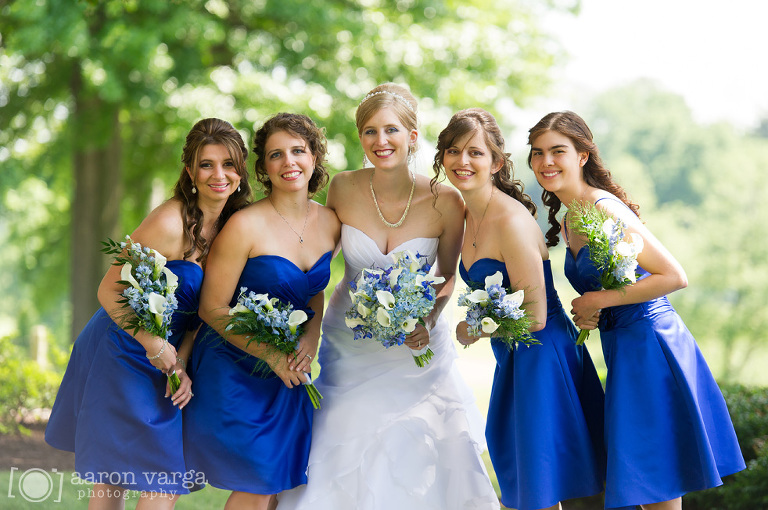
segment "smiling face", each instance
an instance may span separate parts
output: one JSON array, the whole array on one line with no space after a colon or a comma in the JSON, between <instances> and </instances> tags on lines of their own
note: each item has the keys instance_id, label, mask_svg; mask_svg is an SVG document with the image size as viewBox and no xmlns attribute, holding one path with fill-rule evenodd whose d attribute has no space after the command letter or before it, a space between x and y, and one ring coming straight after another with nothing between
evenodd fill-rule
<instances>
[{"instance_id":1,"label":"smiling face","mask_svg":"<svg viewBox=\"0 0 768 510\"><path fill-rule=\"evenodd\" d=\"M490 183L492 174L498 172L501 167L501 162L494 163L492 153L487 144L485 138L480 130L475 130L456 138L444 153L442 162L449 180L460 192L478 188Z\"/></svg>"},{"instance_id":2,"label":"smiling face","mask_svg":"<svg viewBox=\"0 0 768 510\"><path fill-rule=\"evenodd\" d=\"M558 194L573 194L584 185L582 168L587 161L589 154L585 152L577 152L571 139L555 131L548 130L537 137L531 144L530 164L538 182L547 191Z\"/></svg>"},{"instance_id":3,"label":"smiling face","mask_svg":"<svg viewBox=\"0 0 768 510\"><path fill-rule=\"evenodd\" d=\"M409 130L404 126L396 114L391 108L385 107L373 114L364 124L359 136L363 148L367 158L377 168L393 168L406 164L410 146L416 143L418 133L415 129Z\"/></svg>"},{"instance_id":4,"label":"smiling face","mask_svg":"<svg viewBox=\"0 0 768 510\"><path fill-rule=\"evenodd\" d=\"M188 167L186 169L198 192L200 199L209 199L214 201L227 200L230 195L235 192L240 184L241 179L234 162L225 146L220 144L210 144L202 147L199 153L196 173Z\"/></svg>"},{"instance_id":5,"label":"smiling face","mask_svg":"<svg viewBox=\"0 0 768 510\"><path fill-rule=\"evenodd\" d=\"M272 185L272 190L278 189L286 191L295 191L301 189L307 189L314 170L315 159L303 138L286 131L276 131L268 137L265 146L265 167Z\"/></svg>"}]
</instances>

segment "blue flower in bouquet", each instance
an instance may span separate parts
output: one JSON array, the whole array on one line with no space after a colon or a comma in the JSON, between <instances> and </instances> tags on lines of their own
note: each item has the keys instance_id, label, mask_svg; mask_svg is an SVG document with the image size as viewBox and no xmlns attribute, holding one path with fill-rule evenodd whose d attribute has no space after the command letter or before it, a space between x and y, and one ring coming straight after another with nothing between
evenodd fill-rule
<instances>
[{"instance_id":1,"label":"blue flower in bouquet","mask_svg":"<svg viewBox=\"0 0 768 510\"><path fill-rule=\"evenodd\" d=\"M485 287L481 289L468 290L459 296L458 305L468 307L465 320L468 325L468 333L473 336L479 336L484 333L489 334L504 341L510 348L514 348L520 342L529 345L541 343L530 335L529 329L533 322L527 315L525 310L521 308L524 298L524 290L519 290L511 294L507 294L507 290L503 287L503 274L499 271L485 278Z\"/></svg>"},{"instance_id":2,"label":"blue flower in bouquet","mask_svg":"<svg viewBox=\"0 0 768 510\"><path fill-rule=\"evenodd\" d=\"M433 308L436 292L433 285L444 282L444 278L430 274L431 266L427 263L426 258L408 251L401 251L391 255L393 263L390 267L364 269L356 280L349 282L351 305L345 316L346 325L353 330L355 340L375 339L386 347L402 345L407 335L413 332L421 318L429 314ZM416 365L422 368L433 355L432 350L428 346L418 351L412 351Z\"/></svg>"},{"instance_id":3,"label":"blue flower in bouquet","mask_svg":"<svg viewBox=\"0 0 768 510\"><path fill-rule=\"evenodd\" d=\"M283 303L277 298L270 298L268 294L258 294L248 291L246 287L240 287L240 293L236 305L230 309L228 322L224 330L246 337L247 345L253 342L270 346L280 355L296 353L302 332L301 325L309 319L306 312L302 310L296 310L291 303ZM307 380L303 384L315 409L320 409L320 401L323 397L312 383L310 374L305 374ZM254 373L266 374L270 371L268 363L262 359L255 364Z\"/></svg>"}]
</instances>

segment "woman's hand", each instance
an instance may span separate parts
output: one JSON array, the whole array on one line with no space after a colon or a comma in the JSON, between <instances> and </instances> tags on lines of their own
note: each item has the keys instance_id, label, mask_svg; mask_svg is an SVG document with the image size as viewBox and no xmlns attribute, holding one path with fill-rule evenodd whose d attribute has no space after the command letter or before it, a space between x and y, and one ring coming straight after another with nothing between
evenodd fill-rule
<instances>
[{"instance_id":1,"label":"woman's hand","mask_svg":"<svg viewBox=\"0 0 768 510\"><path fill-rule=\"evenodd\" d=\"M481 337L477 336L473 336L469 335L468 330L468 324L466 321L462 321L456 325L456 337L459 342L460 343L465 346L469 346L479 340Z\"/></svg>"},{"instance_id":2,"label":"woman's hand","mask_svg":"<svg viewBox=\"0 0 768 510\"><path fill-rule=\"evenodd\" d=\"M430 339L430 333L423 324L419 323L415 327L414 331L405 337L404 345L413 350L420 350L429 345Z\"/></svg>"},{"instance_id":3,"label":"woman's hand","mask_svg":"<svg viewBox=\"0 0 768 510\"><path fill-rule=\"evenodd\" d=\"M169 373L175 366L177 362L176 358L177 354L175 347L173 345L159 337L153 337L158 340L155 342L150 342L150 348L145 347L147 356L151 364L156 368L165 374ZM158 354L161 354L156 358L155 358Z\"/></svg>"},{"instance_id":4,"label":"woman's hand","mask_svg":"<svg viewBox=\"0 0 768 510\"><path fill-rule=\"evenodd\" d=\"M293 371L304 372L311 372L311 367L312 360L316 357L319 339L312 340L305 333L299 340L298 347L294 353L288 354L286 360L289 365L289 369Z\"/></svg>"},{"instance_id":5,"label":"woman's hand","mask_svg":"<svg viewBox=\"0 0 768 510\"><path fill-rule=\"evenodd\" d=\"M178 406L180 410L187 405L193 396L192 389L192 382L191 380L182 367L181 363L177 363L175 367L175 374L179 377L180 383L179 389L171 396L170 379L167 381L165 397L172 397L173 405Z\"/></svg>"},{"instance_id":6,"label":"woman's hand","mask_svg":"<svg viewBox=\"0 0 768 510\"><path fill-rule=\"evenodd\" d=\"M306 381L306 379L303 372L291 370L289 367L289 361L283 353L273 351L265 360L271 369L283 382L288 388L292 388Z\"/></svg>"},{"instance_id":7,"label":"woman's hand","mask_svg":"<svg viewBox=\"0 0 768 510\"><path fill-rule=\"evenodd\" d=\"M572 301L572 312L574 322L579 329L588 330L596 329L600 314L601 307L599 303L600 291L588 292Z\"/></svg>"}]
</instances>

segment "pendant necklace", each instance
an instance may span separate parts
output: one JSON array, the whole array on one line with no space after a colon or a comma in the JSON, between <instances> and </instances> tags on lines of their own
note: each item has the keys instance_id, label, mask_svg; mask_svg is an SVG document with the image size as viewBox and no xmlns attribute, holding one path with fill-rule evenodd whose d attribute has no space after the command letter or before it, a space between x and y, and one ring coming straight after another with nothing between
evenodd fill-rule
<instances>
[{"instance_id":1,"label":"pendant necklace","mask_svg":"<svg viewBox=\"0 0 768 510\"><path fill-rule=\"evenodd\" d=\"M371 193L376 209L381 220L387 227L396 228L402 225L405 220L410 208L415 187L415 178L412 171L409 168L409 173L412 180L412 184L407 204L402 216L398 222L394 223L388 222L384 217L380 209L373 187L373 179L375 171L372 171L369 183Z\"/></svg>"},{"instance_id":2,"label":"pendant necklace","mask_svg":"<svg viewBox=\"0 0 768 510\"><path fill-rule=\"evenodd\" d=\"M303 244L303 234L305 230L307 223L309 212L309 201L307 204L307 210L303 227L300 234L297 232L275 206L272 201L271 196L268 197L270 203L275 211L288 226L299 239L300 244Z\"/></svg>"},{"instance_id":3,"label":"pendant necklace","mask_svg":"<svg viewBox=\"0 0 768 510\"><path fill-rule=\"evenodd\" d=\"M473 248L476 248L476 242L477 236L479 232L480 227L485 216L491 201L493 195L494 189L493 187L490 195L482 216L481 217L480 221L478 223L474 233L473 242L472 244Z\"/></svg>"}]
</instances>

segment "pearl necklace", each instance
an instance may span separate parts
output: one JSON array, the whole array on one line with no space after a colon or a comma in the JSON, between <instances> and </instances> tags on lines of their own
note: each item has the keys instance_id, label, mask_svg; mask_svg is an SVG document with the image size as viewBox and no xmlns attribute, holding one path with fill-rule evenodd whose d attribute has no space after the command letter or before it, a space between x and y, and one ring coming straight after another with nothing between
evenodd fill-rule
<instances>
[{"instance_id":1,"label":"pearl necklace","mask_svg":"<svg viewBox=\"0 0 768 510\"><path fill-rule=\"evenodd\" d=\"M388 222L384 217L380 209L374 190L373 183L374 171L372 171L369 183L372 196L376 209L381 220L387 227L396 228L402 225L405 220L410 208L415 188L415 178L411 170L409 171L412 181L412 185L406 207L399 221L395 223Z\"/></svg>"},{"instance_id":2,"label":"pearl necklace","mask_svg":"<svg viewBox=\"0 0 768 510\"><path fill-rule=\"evenodd\" d=\"M307 204L307 210L303 227L301 233L296 232L288 221L277 209L272 201L271 196L268 197L269 201L273 208L276 212L281 218L289 227L299 239L300 244L303 244L303 234L305 230L307 223L309 212L309 201Z\"/></svg>"}]
</instances>

